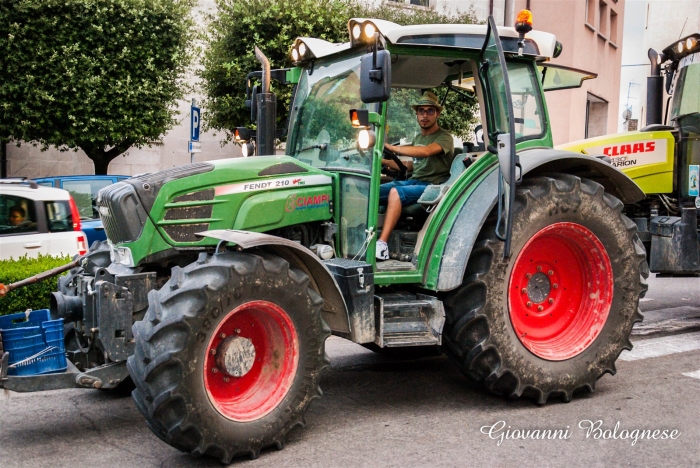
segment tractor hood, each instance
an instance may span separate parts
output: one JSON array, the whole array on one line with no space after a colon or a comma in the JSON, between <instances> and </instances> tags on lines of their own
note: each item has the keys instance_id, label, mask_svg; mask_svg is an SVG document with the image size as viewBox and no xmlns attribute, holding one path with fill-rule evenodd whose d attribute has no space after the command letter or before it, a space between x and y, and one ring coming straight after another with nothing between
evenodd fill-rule
<instances>
[{"instance_id":1,"label":"tractor hood","mask_svg":"<svg viewBox=\"0 0 700 468\"><path fill-rule=\"evenodd\" d=\"M139 263L138 259L152 256L160 251L176 248L186 249L212 244L212 239L196 237L195 233L215 229L234 229L266 232L292 225L331 219L333 211L332 192L333 175L300 162L288 156L262 156L264 157L239 158L197 163L132 178L103 189L98 196L98 206L111 245L130 248L131 266Z\"/></svg>"}]
</instances>

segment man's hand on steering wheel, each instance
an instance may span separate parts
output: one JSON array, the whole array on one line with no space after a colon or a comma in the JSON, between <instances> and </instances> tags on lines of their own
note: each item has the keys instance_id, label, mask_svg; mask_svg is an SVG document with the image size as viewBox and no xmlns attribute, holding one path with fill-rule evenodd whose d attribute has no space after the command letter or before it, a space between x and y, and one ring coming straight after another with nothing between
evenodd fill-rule
<instances>
[{"instance_id":1,"label":"man's hand on steering wheel","mask_svg":"<svg viewBox=\"0 0 700 468\"><path fill-rule=\"evenodd\" d=\"M395 162L402 178L405 179L408 169L395 152L386 147L383 150L383 159L391 160L391 161Z\"/></svg>"}]
</instances>

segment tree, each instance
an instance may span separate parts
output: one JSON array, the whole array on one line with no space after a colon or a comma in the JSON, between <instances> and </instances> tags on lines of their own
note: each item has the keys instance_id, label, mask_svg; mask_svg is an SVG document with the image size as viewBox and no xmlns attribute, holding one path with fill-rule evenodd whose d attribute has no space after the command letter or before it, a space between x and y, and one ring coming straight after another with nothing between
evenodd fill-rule
<instances>
[{"instance_id":1,"label":"tree","mask_svg":"<svg viewBox=\"0 0 700 468\"><path fill-rule=\"evenodd\" d=\"M176 101L182 97L186 88L182 75L189 62L188 44L191 27L190 10L197 0L3 0L0 4L0 77L0 141L10 139L40 144L44 149L53 144L63 151L81 148L94 163L96 174L106 174L109 162L132 146L141 147L157 140L175 124Z\"/></svg>"},{"instance_id":2,"label":"tree","mask_svg":"<svg viewBox=\"0 0 700 468\"><path fill-rule=\"evenodd\" d=\"M293 66L288 55L292 42L298 37L315 37L334 42L348 42L347 22L351 17L359 17L385 19L399 24L476 23L473 11L452 15L430 9L409 9L395 6L390 2L372 6L352 0L217 0L218 14L211 20L207 47L203 60L204 67L200 74L207 99L204 104L206 115L204 121L208 127L227 132L227 137L231 140L233 128L250 124L250 112L245 107L245 80L248 73L261 68L255 57L253 52L255 44L267 55L273 69ZM455 98L451 95L448 99L448 110L441 118L441 124L458 136L466 136L472 120L463 116L473 115L473 105L460 103L459 113L453 106L455 118L450 116L449 106ZM278 127L283 127L287 119L292 87L279 85L273 81L272 86L278 100Z\"/></svg>"}]
</instances>

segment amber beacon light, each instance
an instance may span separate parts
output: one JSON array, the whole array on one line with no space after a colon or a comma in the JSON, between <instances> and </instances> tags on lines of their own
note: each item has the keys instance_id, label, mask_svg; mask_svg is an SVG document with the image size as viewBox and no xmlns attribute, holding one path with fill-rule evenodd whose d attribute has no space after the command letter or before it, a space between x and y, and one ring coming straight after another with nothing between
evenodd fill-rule
<instances>
[{"instance_id":1,"label":"amber beacon light","mask_svg":"<svg viewBox=\"0 0 700 468\"><path fill-rule=\"evenodd\" d=\"M515 24L516 31L520 33L524 34L532 30L533 23L532 21L533 19L532 14L528 9L523 9L518 13L517 18Z\"/></svg>"},{"instance_id":2,"label":"amber beacon light","mask_svg":"<svg viewBox=\"0 0 700 468\"><path fill-rule=\"evenodd\" d=\"M532 26L532 14L528 9L523 9L518 13L515 24L515 30L519 33L518 42L518 55L522 55L524 46L524 42L525 34L529 32L533 29Z\"/></svg>"}]
</instances>

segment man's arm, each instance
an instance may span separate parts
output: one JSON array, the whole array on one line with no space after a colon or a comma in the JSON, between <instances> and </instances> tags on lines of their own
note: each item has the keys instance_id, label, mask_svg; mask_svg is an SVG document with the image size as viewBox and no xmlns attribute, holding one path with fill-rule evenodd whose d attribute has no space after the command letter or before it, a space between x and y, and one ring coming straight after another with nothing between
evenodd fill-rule
<instances>
[{"instance_id":1,"label":"man's arm","mask_svg":"<svg viewBox=\"0 0 700 468\"><path fill-rule=\"evenodd\" d=\"M400 156L408 156L414 158L425 158L443 153L443 149L438 143L432 143L426 146L401 146L385 144L385 147Z\"/></svg>"},{"instance_id":2,"label":"man's arm","mask_svg":"<svg viewBox=\"0 0 700 468\"><path fill-rule=\"evenodd\" d=\"M441 146L436 143L432 143L426 146L413 146L406 145L402 146L385 144L385 147L399 156L408 156L412 158L425 158L443 153L444 151ZM382 165L396 170L400 170L396 162L392 160L382 159ZM404 164L407 168L408 172L412 172L413 168L413 161L404 161Z\"/></svg>"}]
</instances>

